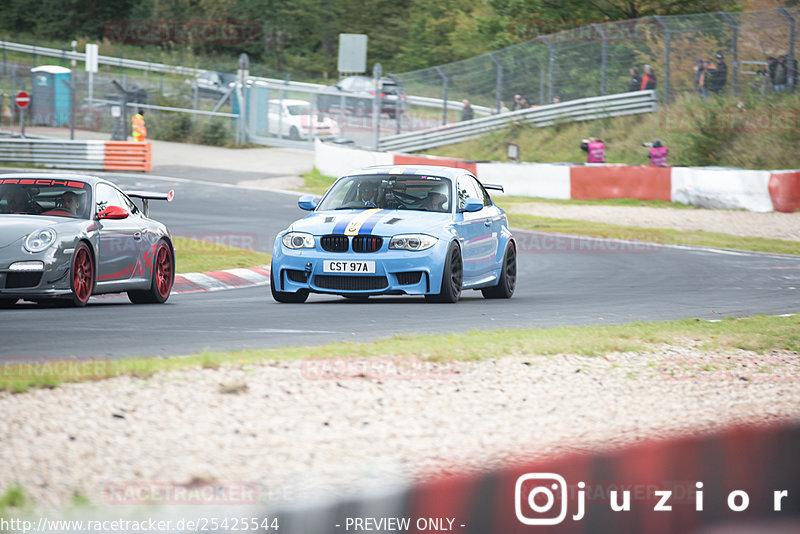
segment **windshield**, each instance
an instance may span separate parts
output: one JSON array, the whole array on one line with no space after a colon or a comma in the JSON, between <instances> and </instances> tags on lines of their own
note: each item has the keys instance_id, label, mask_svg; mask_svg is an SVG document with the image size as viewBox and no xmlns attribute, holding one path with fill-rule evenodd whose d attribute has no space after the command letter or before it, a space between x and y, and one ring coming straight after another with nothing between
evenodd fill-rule
<instances>
[{"instance_id":1,"label":"windshield","mask_svg":"<svg viewBox=\"0 0 800 534\"><path fill-rule=\"evenodd\" d=\"M55 216L88 219L91 203L90 186L83 182L64 179L39 179L7 178L0 180L0 213L7 214L17 214Z\"/></svg>"},{"instance_id":2,"label":"windshield","mask_svg":"<svg viewBox=\"0 0 800 534\"><path fill-rule=\"evenodd\" d=\"M447 212L451 210L451 181L446 178L418 175L370 175L348 176L337 181L319 205L318 210L357 209L371 208Z\"/></svg>"},{"instance_id":3,"label":"windshield","mask_svg":"<svg viewBox=\"0 0 800 534\"><path fill-rule=\"evenodd\" d=\"M311 108L310 104L298 104L296 105L288 105L287 107L289 114L294 116L301 115L311 115Z\"/></svg>"}]
</instances>

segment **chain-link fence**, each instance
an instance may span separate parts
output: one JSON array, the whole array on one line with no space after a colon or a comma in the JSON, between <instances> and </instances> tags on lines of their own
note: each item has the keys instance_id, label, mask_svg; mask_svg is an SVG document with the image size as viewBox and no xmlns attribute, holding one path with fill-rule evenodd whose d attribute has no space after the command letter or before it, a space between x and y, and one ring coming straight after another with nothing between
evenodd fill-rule
<instances>
[{"instance_id":1,"label":"chain-link fence","mask_svg":"<svg viewBox=\"0 0 800 534\"><path fill-rule=\"evenodd\" d=\"M632 85L631 69L636 69L641 78L646 64L652 68L656 86L663 101L668 102L683 94L700 93L709 77L698 68L698 60L709 61L707 70L716 72L709 78L721 79L718 70L726 69L725 83L713 87L721 93L738 95L751 91L794 90L797 78L796 57L797 33L795 26L800 20L800 8L780 8L771 10L672 16L658 16L626 21L584 25L573 29L541 35L542 21L518 21L512 29L539 34L536 38L508 48L461 61L397 75L409 94L454 100L468 99L473 103L500 109L513 106L514 96L520 95L535 105L629 91ZM782 68L786 74L784 83L780 83Z\"/></svg>"}]
</instances>

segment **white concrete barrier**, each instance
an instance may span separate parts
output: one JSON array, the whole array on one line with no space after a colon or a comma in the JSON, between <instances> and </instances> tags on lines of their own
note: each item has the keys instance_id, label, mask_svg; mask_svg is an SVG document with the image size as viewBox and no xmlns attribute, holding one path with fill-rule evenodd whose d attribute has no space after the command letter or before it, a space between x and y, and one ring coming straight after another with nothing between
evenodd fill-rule
<instances>
[{"instance_id":1,"label":"white concrete barrier","mask_svg":"<svg viewBox=\"0 0 800 534\"><path fill-rule=\"evenodd\" d=\"M709 208L743 209L759 212L769 212L774 210L768 187L771 174L770 171L758 171L727 168L707 168L673 167L671 171L671 201Z\"/></svg>"},{"instance_id":2,"label":"white concrete barrier","mask_svg":"<svg viewBox=\"0 0 800 534\"><path fill-rule=\"evenodd\" d=\"M661 193L655 198L707 208L726 209L743 209L759 212L781 211L792 212L800 207L800 177L796 176L798 171L766 171L725 168L667 167L662 169L653 177L645 177L646 182L633 190L621 188L618 194L638 198L653 198L643 194L654 187ZM425 164L459 166L473 171L482 182L502 185L508 195L556 199L585 198L610 198L586 192L588 185L601 185L585 179L586 165L492 162L480 163L464 160L370 151L350 146L316 140L315 165L322 174L338 177L355 168L377 165L404 165ZM641 175L647 167L627 168L623 166L613 166L620 169L622 180ZM780 199L773 203L773 195Z\"/></svg>"},{"instance_id":3,"label":"white concrete barrier","mask_svg":"<svg viewBox=\"0 0 800 534\"><path fill-rule=\"evenodd\" d=\"M477 175L481 182L502 185L506 194L513 195L555 199L571 199L570 170L570 165L526 163L477 163Z\"/></svg>"}]
</instances>

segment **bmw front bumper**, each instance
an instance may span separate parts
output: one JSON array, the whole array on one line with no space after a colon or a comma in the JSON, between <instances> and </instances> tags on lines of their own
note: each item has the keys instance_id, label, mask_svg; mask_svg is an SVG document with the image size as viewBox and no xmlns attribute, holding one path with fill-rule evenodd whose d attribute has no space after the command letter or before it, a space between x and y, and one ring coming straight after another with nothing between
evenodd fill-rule
<instances>
[{"instance_id":1,"label":"bmw front bumper","mask_svg":"<svg viewBox=\"0 0 800 534\"><path fill-rule=\"evenodd\" d=\"M317 238L317 247L313 249L290 249L282 245L279 235L273 253L272 267L276 290L291 293L304 289L319 293L346 295L406 294L413 295L438 294L441 290L441 284L444 261L449 243L439 240L434 246L422 251L388 250L388 237L379 251L368 253L347 252L343 253L328 252L321 249ZM375 262L375 273L344 273L324 272L325 260L340 262Z\"/></svg>"}]
</instances>

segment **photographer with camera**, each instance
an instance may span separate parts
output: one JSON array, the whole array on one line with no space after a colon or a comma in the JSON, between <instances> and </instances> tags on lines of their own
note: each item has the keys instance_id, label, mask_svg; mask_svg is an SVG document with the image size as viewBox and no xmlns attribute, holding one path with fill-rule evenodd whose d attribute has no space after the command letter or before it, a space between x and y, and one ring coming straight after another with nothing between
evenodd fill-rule
<instances>
[{"instance_id":1,"label":"photographer with camera","mask_svg":"<svg viewBox=\"0 0 800 534\"><path fill-rule=\"evenodd\" d=\"M650 147L649 157L651 166L659 166L663 167L667 166L667 161L668 149L661 144L660 140L657 139L651 143L649 142L642 143L642 146Z\"/></svg>"},{"instance_id":2,"label":"photographer with camera","mask_svg":"<svg viewBox=\"0 0 800 534\"><path fill-rule=\"evenodd\" d=\"M605 163L606 159L605 146L601 139L595 137L591 137L587 139L583 139L580 146L587 154L587 163Z\"/></svg>"}]
</instances>

